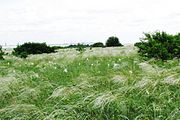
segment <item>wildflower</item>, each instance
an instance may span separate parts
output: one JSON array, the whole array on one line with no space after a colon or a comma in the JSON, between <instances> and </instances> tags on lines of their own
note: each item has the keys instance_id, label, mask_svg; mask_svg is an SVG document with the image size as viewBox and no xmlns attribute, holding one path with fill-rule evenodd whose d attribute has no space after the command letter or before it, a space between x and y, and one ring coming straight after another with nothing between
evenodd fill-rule
<instances>
[{"instance_id":1,"label":"wildflower","mask_svg":"<svg viewBox=\"0 0 180 120\"><path fill-rule=\"evenodd\" d=\"M146 93L149 95L150 94L148 90L146 90Z\"/></svg>"},{"instance_id":2,"label":"wildflower","mask_svg":"<svg viewBox=\"0 0 180 120\"><path fill-rule=\"evenodd\" d=\"M39 78L39 74L35 73L37 74L34 74L34 77Z\"/></svg>"},{"instance_id":3,"label":"wildflower","mask_svg":"<svg viewBox=\"0 0 180 120\"><path fill-rule=\"evenodd\" d=\"M66 73L69 71L65 68L64 71Z\"/></svg>"}]
</instances>

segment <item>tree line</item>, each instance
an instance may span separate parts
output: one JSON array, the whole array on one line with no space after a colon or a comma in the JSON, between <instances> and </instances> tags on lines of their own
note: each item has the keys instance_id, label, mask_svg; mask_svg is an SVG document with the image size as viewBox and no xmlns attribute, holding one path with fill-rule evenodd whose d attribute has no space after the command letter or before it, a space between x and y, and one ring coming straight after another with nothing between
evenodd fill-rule
<instances>
[{"instance_id":1,"label":"tree line","mask_svg":"<svg viewBox=\"0 0 180 120\"><path fill-rule=\"evenodd\" d=\"M135 46L139 49L138 50L139 55L146 59L155 58L155 59L166 60L177 58L179 59L180 57L180 33L173 35L167 33L163 31L162 32L158 31L156 31L152 33L144 33L144 37L140 39L140 42L135 43L134 46ZM86 44L82 44L70 45L65 47L59 46L55 46L51 47L47 45L45 44L47 43L25 43L21 45L19 45L15 48L13 50L12 54L18 57L25 58L29 55L31 54L35 54L50 53L56 52L56 49L75 48L77 49L75 50L82 52L88 47L90 47L91 50L94 47L119 47L123 46L119 41L119 40L117 37L113 36L111 37L109 37L105 44L105 46L102 42L98 42L91 45ZM1 60L5 59L3 57L4 53L2 49L2 46L0 46L0 60Z\"/></svg>"}]
</instances>

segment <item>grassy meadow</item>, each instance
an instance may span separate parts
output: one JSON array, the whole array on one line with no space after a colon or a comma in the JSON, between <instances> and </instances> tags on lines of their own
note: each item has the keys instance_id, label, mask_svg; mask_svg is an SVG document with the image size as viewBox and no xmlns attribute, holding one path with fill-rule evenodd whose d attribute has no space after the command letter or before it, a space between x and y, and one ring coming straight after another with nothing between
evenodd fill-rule
<instances>
[{"instance_id":1,"label":"grassy meadow","mask_svg":"<svg viewBox=\"0 0 180 120\"><path fill-rule=\"evenodd\" d=\"M93 48L91 51L88 47L85 52L80 53L74 49L60 49L56 53L36 55L31 55L26 59L17 58L11 55L4 55L5 60L0 62L0 120L176 120L180 119L180 61L177 59L169 60L164 62L152 59L145 61L137 54L137 49L132 46L123 46L125 47Z\"/></svg>"}]
</instances>

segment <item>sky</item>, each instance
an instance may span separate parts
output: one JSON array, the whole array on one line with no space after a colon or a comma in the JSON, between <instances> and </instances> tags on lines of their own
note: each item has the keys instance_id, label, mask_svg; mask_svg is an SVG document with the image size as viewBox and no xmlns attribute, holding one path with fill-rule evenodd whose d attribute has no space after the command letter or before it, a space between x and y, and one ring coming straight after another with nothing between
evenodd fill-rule
<instances>
[{"instance_id":1,"label":"sky","mask_svg":"<svg viewBox=\"0 0 180 120\"><path fill-rule=\"evenodd\" d=\"M45 42L48 44L60 44L81 43L85 43L104 42L111 36L117 36L122 44L131 43L139 42L139 38L143 37L143 32L153 32L157 30L165 31L171 34L175 34L180 32L180 0L0 0L0 45L14 45L21 44L25 42Z\"/></svg>"}]
</instances>

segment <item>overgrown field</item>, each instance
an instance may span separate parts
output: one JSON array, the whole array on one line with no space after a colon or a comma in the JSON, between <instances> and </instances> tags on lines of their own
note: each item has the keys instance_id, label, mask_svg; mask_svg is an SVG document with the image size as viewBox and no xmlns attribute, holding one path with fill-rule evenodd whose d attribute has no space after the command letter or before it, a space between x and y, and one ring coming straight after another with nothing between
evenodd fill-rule
<instances>
[{"instance_id":1,"label":"overgrown field","mask_svg":"<svg viewBox=\"0 0 180 120\"><path fill-rule=\"evenodd\" d=\"M108 48L94 48L91 50L87 50L83 53L79 53L74 49L64 49L60 50L56 53L37 55L32 55L25 59L21 59L10 55L4 56L5 60L0 62L0 120L79 120L176 120L180 119L180 61L176 59L163 62L151 59L152 60L144 61L139 57L135 48L131 46L124 46L126 47Z\"/></svg>"}]
</instances>

